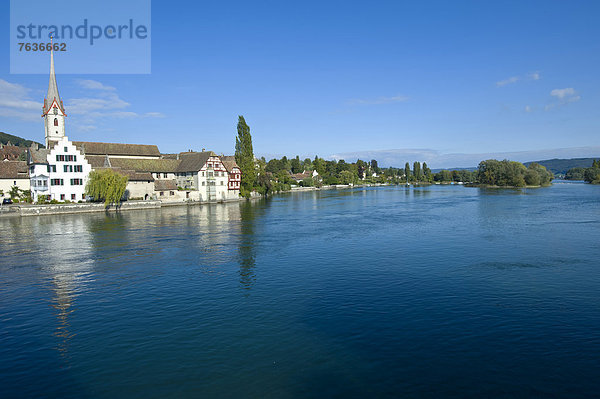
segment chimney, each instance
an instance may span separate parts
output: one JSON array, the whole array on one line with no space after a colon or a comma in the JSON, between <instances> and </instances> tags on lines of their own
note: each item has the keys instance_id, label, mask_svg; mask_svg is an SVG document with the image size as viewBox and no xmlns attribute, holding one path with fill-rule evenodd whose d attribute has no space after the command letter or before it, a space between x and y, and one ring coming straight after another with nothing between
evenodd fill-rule
<instances>
[{"instance_id":1,"label":"chimney","mask_svg":"<svg viewBox=\"0 0 600 399\"><path fill-rule=\"evenodd\" d=\"M202 152L205 152L205 148L202 148Z\"/></svg>"}]
</instances>

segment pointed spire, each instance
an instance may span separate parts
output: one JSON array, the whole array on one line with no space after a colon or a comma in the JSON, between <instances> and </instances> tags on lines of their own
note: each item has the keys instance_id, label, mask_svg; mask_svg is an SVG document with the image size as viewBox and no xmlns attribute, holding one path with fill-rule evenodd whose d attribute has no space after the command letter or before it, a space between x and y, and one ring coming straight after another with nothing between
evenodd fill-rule
<instances>
[{"instance_id":1,"label":"pointed spire","mask_svg":"<svg viewBox=\"0 0 600 399\"><path fill-rule=\"evenodd\" d=\"M62 108L55 75L54 61L53 52L53 39L51 36L51 43L52 47L51 51L51 55L50 74L48 91L47 98L47 103L49 107L55 99L61 108Z\"/></svg>"}]
</instances>

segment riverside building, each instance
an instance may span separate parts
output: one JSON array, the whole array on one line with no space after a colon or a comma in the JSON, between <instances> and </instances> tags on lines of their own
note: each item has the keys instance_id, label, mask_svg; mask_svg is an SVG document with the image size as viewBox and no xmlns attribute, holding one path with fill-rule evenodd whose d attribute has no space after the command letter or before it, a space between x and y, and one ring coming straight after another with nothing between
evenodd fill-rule
<instances>
[{"instance_id":1,"label":"riverside building","mask_svg":"<svg viewBox=\"0 0 600 399\"><path fill-rule=\"evenodd\" d=\"M67 201L85 201L85 187L91 170L111 169L128 177L125 199L158 199L164 201L199 201L203 202L231 200L239 198L241 173L233 157L218 156L212 151L195 152L191 151L174 154L161 154L156 145L71 141L65 134L65 120L67 115L58 91L55 73L53 49L51 50L50 77L47 97L44 101L42 116L44 120L46 149L41 149L34 145L27 151L27 163L33 200L37 201L42 197L48 200Z\"/></svg>"}]
</instances>

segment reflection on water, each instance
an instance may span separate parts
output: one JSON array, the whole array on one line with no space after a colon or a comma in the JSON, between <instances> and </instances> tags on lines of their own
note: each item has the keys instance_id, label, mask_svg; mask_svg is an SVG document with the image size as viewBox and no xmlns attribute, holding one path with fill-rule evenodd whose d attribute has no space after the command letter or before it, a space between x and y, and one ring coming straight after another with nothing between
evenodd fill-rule
<instances>
[{"instance_id":1,"label":"reflection on water","mask_svg":"<svg viewBox=\"0 0 600 399\"><path fill-rule=\"evenodd\" d=\"M255 278L255 259L256 255L255 250L255 224L256 210L254 205L248 201L240 204L241 228L241 233L238 246L239 247L240 277L240 284L247 290L249 290L254 282Z\"/></svg>"},{"instance_id":2,"label":"reflection on water","mask_svg":"<svg viewBox=\"0 0 600 399\"><path fill-rule=\"evenodd\" d=\"M89 221L82 217L63 216L53 223L49 223L46 218L31 217L26 220L31 236L41 238L32 242L40 262L40 271L44 279L51 281L51 289L54 294L50 304L56 312L57 325L54 334L59 340L55 348L64 356L68 356L69 343L75 334L72 330L70 320L72 313L76 311L76 298L79 293L86 290L86 286L93 278L93 263L91 259L93 231L88 230Z\"/></svg>"}]
</instances>

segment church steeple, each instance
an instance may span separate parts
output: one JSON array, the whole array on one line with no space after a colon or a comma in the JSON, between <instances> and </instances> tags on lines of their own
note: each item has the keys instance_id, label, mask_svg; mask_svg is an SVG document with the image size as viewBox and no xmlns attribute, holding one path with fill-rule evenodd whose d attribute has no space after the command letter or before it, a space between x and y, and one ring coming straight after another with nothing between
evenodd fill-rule
<instances>
[{"instance_id":1,"label":"church steeple","mask_svg":"<svg viewBox=\"0 0 600 399\"><path fill-rule=\"evenodd\" d=\"M65 136L65 119L66 115L62 101L60 98L55 73L53 48L51 49L50 72L48 91L46 99L44 101L42 118L43 116L45 123L46 148L52 147L52 143L59 141L63 137Z\"/></svg>"},{"instance_id":2,"label":"church steeple","mask_svg":"<svg viewBox=\"0 0 600 399\"><path fill-rule=\"evenodd\" d=\"M48 91L46 99L50 104L53 100L57 100L57 102L60 102L60 98L57 85L55 73L54 62L53 50L51 50L50 73Z\"/></svg>"}]
</instances>

